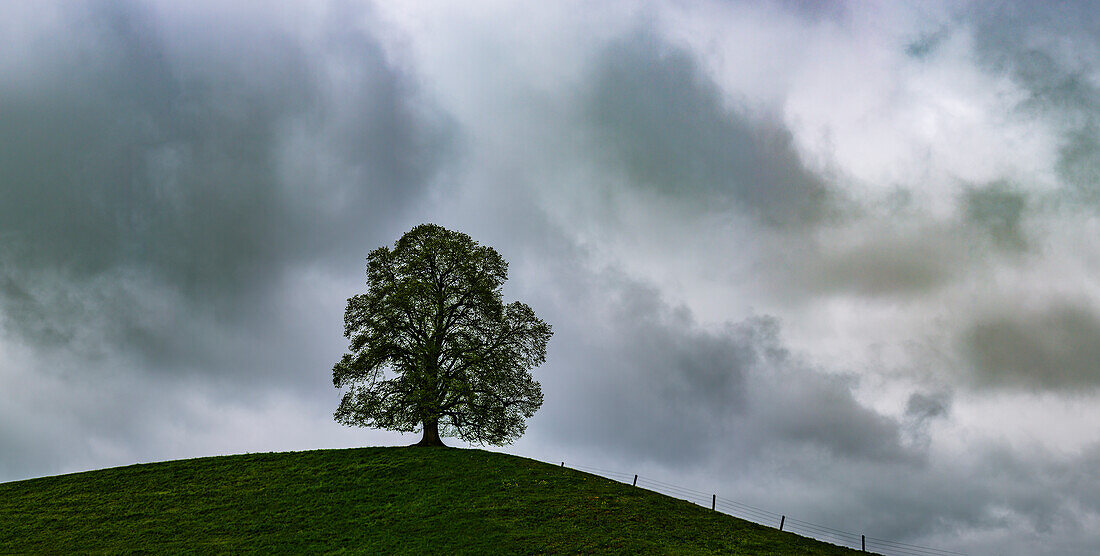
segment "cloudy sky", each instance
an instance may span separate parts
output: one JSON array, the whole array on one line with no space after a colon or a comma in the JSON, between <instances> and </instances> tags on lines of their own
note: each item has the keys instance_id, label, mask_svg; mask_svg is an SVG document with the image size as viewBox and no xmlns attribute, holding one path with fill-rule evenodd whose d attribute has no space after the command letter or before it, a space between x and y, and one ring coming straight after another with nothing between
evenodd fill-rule
<instances>
[{"instance_id":1,"label":"cloudy sky","mask_svg":"<svg viewBox=\"0 0 1100 556\"><path fill-rule=\"evenodd\" d=\"M1094 553L1100 550L1100 188L1100 17L1087 3L980 2L859 3L694 1L450 2L303 1L283 8L256 1L28 1L0 2L0 480L203 455L410 443L419 437L339 426L331 418L341 393L331 385L331 367L346 347L341 321L346 298L364 290L364 256L422 221L442 224L495 247L511 264L505 298L526 301L555 329L546 364L535 371L547 400L511 453L638 473L851 532L975 554Z\"/></svg>"}]
</instances>

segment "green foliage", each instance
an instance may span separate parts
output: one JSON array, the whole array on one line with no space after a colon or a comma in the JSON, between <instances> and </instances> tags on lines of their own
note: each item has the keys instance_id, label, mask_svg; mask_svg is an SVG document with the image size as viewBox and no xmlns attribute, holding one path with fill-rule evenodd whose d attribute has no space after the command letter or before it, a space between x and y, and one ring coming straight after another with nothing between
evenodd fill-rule
<instances>
[{"instance_id":1,"label":"green foliage","mask_svg":"<svg viewBox=\"0 0 1100 556\"><path fill-rule=\"evenodd\" d=\"M345 336L350 339L349 350L333 368L333 384L338 388L349 387L334 416L340 423L410 432L423 425L426 439L436 431L474 443L499 445L511 442L525 431L525 421L542 405L542 391L529 370L544 362L552 327L536 317L531 307L519 302L503 304L501 290L507 275L507 263L494 249L477 244L468 235L430 224L418 225L399 239L394 248L380 247L369 254L367 261L367 293L349 298L345 314Z\"/></svg>"},{"instance_id":2,"label":"green foliage","mask_svg":"<svg viewBox=\"0 0 1100 556\"><path fill-rule=\"evenodd\" d=\"M730 517L687 502L576 471L518 457L476 450L388 448L357 449L229 456L147 464L0 484L0 553L210 553L214 552L412 554L518 554L553 553L817 555L855 554L849 550Z\"/></svg>"}]
</instances>

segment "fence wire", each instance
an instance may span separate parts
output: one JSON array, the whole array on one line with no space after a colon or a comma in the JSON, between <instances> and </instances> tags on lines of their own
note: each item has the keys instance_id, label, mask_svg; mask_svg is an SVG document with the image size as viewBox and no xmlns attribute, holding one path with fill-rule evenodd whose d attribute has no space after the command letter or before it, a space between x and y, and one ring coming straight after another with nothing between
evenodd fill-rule
<instances>
[{"instance_id":1,"label":"fence wire","mask_svg":"<svg viewBox=\"0 0 1100 556\"><path fill-rule=\"evenodd\" d=\"M562 466L632 485L708 507L713 504L715 510L736 517L774 528L782 527L784 531L859 550L865 545L867 551L889 556L967 556L962 553L870 537L796 519L788 516L708 493L634 474L594 467L570 464L561 461Z\"/></svg>"}]
</instances>

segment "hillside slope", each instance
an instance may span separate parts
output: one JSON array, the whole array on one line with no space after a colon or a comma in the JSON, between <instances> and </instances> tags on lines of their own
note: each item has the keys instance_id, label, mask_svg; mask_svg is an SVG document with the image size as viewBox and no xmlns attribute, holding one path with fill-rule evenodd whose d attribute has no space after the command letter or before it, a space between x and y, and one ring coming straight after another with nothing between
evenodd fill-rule
<instances>
[{"instance_id":1,"label":"hillside slope","mask_svg":"<svg viewBox=\"0 0 1100 556\"><path fill-rule=\"evenodd\" d=\"M428 448L366 448L226 456L138 465L0 484L0 553L128 552L137 550L200 552L250 551L448 554L537 553L604 553L849 554L853 551L747 522L686 502L584 473L518 457L479 450Z\"/></svg>"}]
</instances>

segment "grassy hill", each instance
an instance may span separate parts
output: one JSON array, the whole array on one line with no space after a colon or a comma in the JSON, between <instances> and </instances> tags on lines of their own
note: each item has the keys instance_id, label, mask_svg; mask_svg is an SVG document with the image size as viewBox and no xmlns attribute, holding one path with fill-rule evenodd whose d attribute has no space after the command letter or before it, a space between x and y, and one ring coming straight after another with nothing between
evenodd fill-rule
<instances>
[{"instance_id":1,"label":"grassy hill","mask_svg":"<svg viewBox=\"0 0 1100 556\"><path fill-rule=\"evenodd\" d=\"M224 456L138 465L0 484L0 553L173 552L324 552L436 554L549 553L603 553L850 554L854 551L753 524L686 502L584 473L523 458L485 451L436 448L364 448Z\"/></svg>"}]
</instances>

